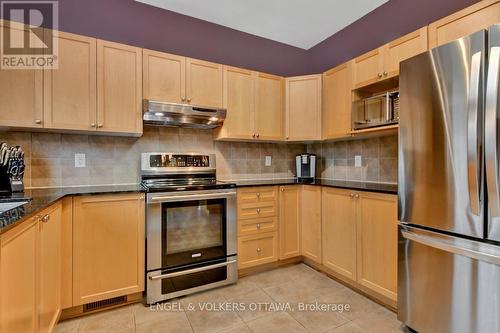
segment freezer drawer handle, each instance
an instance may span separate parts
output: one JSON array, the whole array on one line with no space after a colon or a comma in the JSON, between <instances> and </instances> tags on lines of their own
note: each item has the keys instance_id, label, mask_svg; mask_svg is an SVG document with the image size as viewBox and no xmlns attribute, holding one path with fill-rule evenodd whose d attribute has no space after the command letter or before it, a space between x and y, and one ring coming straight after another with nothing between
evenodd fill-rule
<instances>
[{"instance_id":1,"label":"freezer drawer handle","mask_svg":"<svg viewBox=\"0 0 500 333\"><path fill-rule=\"evenodd\" d=\"M492 47L490 53L490 60L487 79L487 85L485 109L486 115L485 123L486 137L485 144L486 166L486 174L489 202L489 207L492 217L500 217L499 196L498 161L497 124L498 111L497 109L498 101L499 80L500 72L500 47Z\"/></svg>"},{"instance_id":2,"label":"freezer drawer handle","mask_svg":"<svg viewBox=\"0 0 500 333\"><path fill-rule=\"evenodd\" d=\"M409 240L434 248L459 255L465 256L469 258L486 262L497 265L500 265L500 256L493 254L478 251L454 245L440 239L430 236L424 235L420 235L412 232L401 230L403 237Z\"/></svg>"},{"instance_id":3,"label":"freezer drawer handle","mask_svg":"<svg viewBox=\"0 0 500 333\"><path fill-rule=\"evenodd\" d=\"M468 102L468 119L467 144L468 182L471 212L476 215L480 215L480 172L481 168L478 164L480 163L478 151L480 132L479 122L480 116L479 104L480 94L481 67L482 57L482 52L477 52L472 56L471 67Z\"/></svg>"},{"instance_id":4,"label":"freezer drawer handle","mask_svg":"<svg viewBox=\"0 0 500 333\"><path fill-rule=\"evenodd\" d=\"M149 279L154 281L155 280L170 278L176 277L179 276L191 274L200 272L217 268L224 267L229 265L234 264L238 261L235 260L232 260L225 262L211 265L192 269L177 272L166 274L155 276L149 276Z\"/></svg>"}]
</instances>

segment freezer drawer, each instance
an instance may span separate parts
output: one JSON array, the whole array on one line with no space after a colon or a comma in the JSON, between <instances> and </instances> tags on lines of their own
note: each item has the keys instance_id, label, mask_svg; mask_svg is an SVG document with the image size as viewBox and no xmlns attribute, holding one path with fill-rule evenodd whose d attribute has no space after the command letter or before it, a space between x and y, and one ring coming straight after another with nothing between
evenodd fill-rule
<instances>
[{"instance_id":1,"label":"freezer drawer","mask_svg":"<svg viewBox=\"0 0 500 333\"><path fill-rule=\"evenodd\" d=\"M421 333L441 333L500 332L500 247L422 230L404 225L399 226L398 269L398 319L411 328Z\"/></svg>"}]
</instances>

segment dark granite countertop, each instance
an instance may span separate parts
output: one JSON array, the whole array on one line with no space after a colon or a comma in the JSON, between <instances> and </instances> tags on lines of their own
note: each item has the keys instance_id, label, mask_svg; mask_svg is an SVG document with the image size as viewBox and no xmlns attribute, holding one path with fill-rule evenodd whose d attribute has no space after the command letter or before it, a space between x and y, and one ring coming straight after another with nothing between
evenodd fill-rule
<instances>
[{"instance_id":1,"label":"dark granite countertop","mask_svg":"<svg viewBox=\"0 0 500 333\"><path fill-rule=\"evenodd\" d=\"M28 189L23 193L18 193L10 195L0 195L0 202L7 202L18 201L23 198L31 198L30 202L24 205L4 212L0 214L0 234L10 229L19 223L32 216L59 200L66 196L73 195L87 195L113 193L128 193L145 192L145 189L139 184L134 185L119 185L99 186L77 187L54 188L38 189Z\"/></svg>"},{"instance_id":2,"label":"dark granite countertop","mask_svg":"<svg viewBox=\"0 0 500 333\"><path fill-rule=\"evenodd\" d=\"M331 180L325 179L316 179L315 183L306 184L309 185L326 186L331 187L349 189L353 190L374 192L390 194L397 194L398 188L397 184L364 182ZM242 180L230 181L240 187L265 186L284 185L304 184L299 182L295 179L287 178L285 179L269 179L247 180Z\"/></svg>"}]
</instances>

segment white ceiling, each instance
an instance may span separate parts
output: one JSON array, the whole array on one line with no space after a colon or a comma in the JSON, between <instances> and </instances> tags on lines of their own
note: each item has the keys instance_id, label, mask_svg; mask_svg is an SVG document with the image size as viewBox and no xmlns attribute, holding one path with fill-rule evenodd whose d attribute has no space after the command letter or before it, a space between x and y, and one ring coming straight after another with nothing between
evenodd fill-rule
<instances>
[{"instance_id":1,"label":"white ceiling","mask_svg":"<svg viewBox=\"0 0 500 333\"><path fill-rule=\"evenodd\" d=\"M349 25L389 0L135 0L140 2L225 26L248 33L301 48L308 49Z\"/></svg>"}]
</instances>

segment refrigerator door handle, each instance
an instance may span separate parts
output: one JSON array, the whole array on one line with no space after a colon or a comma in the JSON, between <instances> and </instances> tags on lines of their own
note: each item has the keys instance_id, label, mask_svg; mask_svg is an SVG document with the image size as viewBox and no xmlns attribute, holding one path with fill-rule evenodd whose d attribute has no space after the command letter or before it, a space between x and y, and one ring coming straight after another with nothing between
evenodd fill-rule
<instances>
[{"instance_id":1,"label":"refrigerator door handle","mask_svg":"<svg viewBox=\"0 0 500 333\"><path fill-rule=\"evenodd\" d=\"M472 259L490 263L496 265L500 265L500 253L494 253L486 251L481 251L480 244L478 248L474 249L463 246L453 244L453 242L448 240L425 234L425 235L402 229L401 233L404 238L430 247L442 250L446 252L468 257Z\"/></svg>"},{"instance_id":2,"label":"refrigerator door handle","mask_svg":"<svg viewBox=\"0 0 500 333\"><path fill-rule=\"evenodd\" d=\"M486 136L485 145L486 172L487 188L489 201L488 206L490 210L491 217L500 217L499 194L498 144L497 140L498 136L497 132L499 82L500 70L500 47L491 47L489 58L490 59L488 71L485 110L485 132Z\"/></svg>"},{"instance_id":3,"label":"refrigerator door handle","mask_svg":"<svg viewBox=\"0 0 500 333\"><path fill-rule=\"evenodd\" d=\"M480 215L480 186L481 176L479 163L480 165L479 147L479 139L481 134L479 128L479 113L480 89L482 52L478 51L472 56L470 80L469 85L468 108L467 141L467 163L468 181L469 199L471 211L474 215Z\"/></svg>"}]
</instances>

